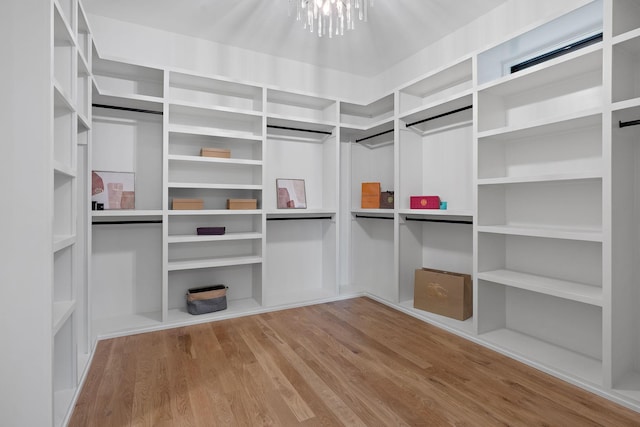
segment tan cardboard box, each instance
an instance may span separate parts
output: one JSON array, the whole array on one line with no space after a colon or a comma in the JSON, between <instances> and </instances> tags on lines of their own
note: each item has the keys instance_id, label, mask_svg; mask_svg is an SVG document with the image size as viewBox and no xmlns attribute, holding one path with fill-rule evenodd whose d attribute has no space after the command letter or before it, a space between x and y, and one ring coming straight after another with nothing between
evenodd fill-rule
<instances>
[{"instance_id":1,"label":"tan cardboard box","mask_svg":"<svg viewBox=\"0 0 640 427\"><path fill-rule=\"evenodd\" d=\"M227 199L227 209L232 210L253 210L257 209L257 199Z\"/></svg>"},{"instance_id":2,"label":"tan cardboard box","mask_svg":"<svg viewBox=\"0 0 640 427\"><path fill-rule=\"evenodd\" d=\"M182 199L174 198L172 201L172 210L202 210L204 207L204 203L203 199Z\"/></svg>"},{"instance_id":3,"label":"tan cardboard box","mask_svg":"<svg viewBox=\"0 0 640 427\"><path fill-rule=\"evenodd\" d=\"M472 294L472 283L471 276L466 274L455 273L431 269L424 268L415 270L414 295L414 307L420 309L459 320L464 320L472 316L473 309Z\"/></svg>"},{"instance_id":4,"label":"tan cardboard box","mask_svg":"<svg viewBox=\"0 0 640 427\"><path fill-rule=\"evenodd\" d=\"M206 157L226 158L230 158L230 150L228 149L214 148L207 148L203 147L202 149L201 147L201 156Z\"/></svg>"}]
</instances>

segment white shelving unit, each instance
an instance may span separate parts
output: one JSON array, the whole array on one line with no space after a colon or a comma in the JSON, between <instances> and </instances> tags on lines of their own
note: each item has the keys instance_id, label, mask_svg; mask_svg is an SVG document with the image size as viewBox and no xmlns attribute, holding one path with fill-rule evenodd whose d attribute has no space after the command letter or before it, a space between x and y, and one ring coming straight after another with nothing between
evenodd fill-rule
<instances>
[{"instance_id":1,"label":"white shelving unit","mask_svg":"<svg viewBox=\"0 0 640 427\"><path fill-rule=\"evenodd\" d=\"M609 384L615 392L634 403L640 402L640 340L637 333L640 322L637 305L640 300L640 289L637 284L640 273L637 261L640 254L640 146L640 126L640 81L638 74L640 63L640 3L636 1L613 2L612 80L611 95L612 106L611 117L611 178L610 182L611 200L611 314L612 318L611 347L611 380Z\"/></svg>"},{"instance_id":2,"label":"white shelving unit","mask_svg":"<svg viewBox=\"0 0 640 427\"><path fill-rule=\"evenodd\" d=\"M338 109L336 100L303 94L291 93L267 88L265 95L265 180L264 207L266 211L266 239L264 305L269 306L306 302L337 296L338 252L338 221L337 216L339 187L338 172L339 168ZM306 209L277 209L276 179L304 179L306 199Z\"/></svg>"},{"instance_id":3,"label":"white shelving unit","mask_svg":"<svg viewBox=\"0 0 640 427\"><path fill-rule=\"evenodd\" d=\"M166 170L165 193L166 224L164 228L165 268L163 275L163 321L170 322L192 318L187 312L184 296L188 288L223 283L228 286L228 310L235 311L239 307L259 308L262 304L262 288L264 241L263 196L263 88L225 80L170 71L167 84L168 114L166 124L164 157ZM172 210L171 201L176 198L202 198L205 208L201 211ZM227 199L248 199L258 200L258 210L226 210ZM201 157L201 151L204 147L230 150L230 158ZM197 227L225 227L225 234L217 236L197 236ZM206 318L219 318L227 313L210 313Z\"/></svg>"},{"instance_id":4,"label":"white shelving unit","mask_svg":"<svg viewBox=\"0 0 640 427\"><path fill-rule=\"evenodd\" d=\"M606 121L603 117L605 88L603 57L606 46L599 42L511 74L506 72L482 83L477 89L477 213L475 266L476 287L474 296L478 338L504 351L541 368L595 387L603 385L606 377L607 357L603 347L607 334L604 328L608 297L605 277L607 229L604 225L606 200L603 131ZM593 18L574 20L577 27L573 28L571 16L559 18L566 27L566 34L580 31L585 22L602 22L602 3L595 2L572 13L579 15L588 12ZM497 52L506 52L501 45L479 54L479 75L491 75L480 67L491 68ZM511 46L530 44L533 39L526 33L507 43ZM551 22L534 32L555 31L559 22ZM529 46L531 52L547 48L542 37L539 46Z\"/></svg>"},{"instance_id":5,"label":"white shelving unit","mask_svg":"<svg viewBox=\"0 0 640 427\"><path fill-rule=\"evenodd\" d=\"M91 137L90 113L88 107L91 102L91 63L87 55L88 46L92 44L91 34L82 5L76 0L54 0L52 9L53 35L53 77L51 85L53 96L52 180L53 192L53 246L52 331L53 353L53 425L64 425L70 414L74 397L85 369L90 351L87 326L88 300L88 246L89 238L87 232L88 205L85 191L87 186L86 161L87 144Z\"/></svg>"},{"instance_id":6,"label":"white shelving unit","mask_svg":"<svg viewBox=\"0 0 640 427\"><path fill-rule=\"evenodd\" d=\"M163 219L162 202L162 156L164 72L158 69L99 57L94 48L92 59L94 81L92 117L93 128L89 171L129 172L135 174L135 209L92 211L91 320L91 337L107 336L129 330L159 325L161 309L162 243L161 223Z\"/></svg>"},{"instance_id":7,"label":"white shelving unit","mask_svg":"<svg viewBox=\"0 0 640 427\"><path fill-rule=\"evenodd\" d=\"M398 153L399 196L397 200L399 217L398 236L399 281L398 296L400 305L416 316L463 334L471 334L473 330L473 319L459 321L413 308L415 270L424 267L468 274L472 273L473 234L471 225L474 221L473 190L474 153L473 146L473 90L472 58L467 57L449 66L440 68L399 90ZM410 196L437 195L448 204L446 210L410 209Z\"/></svg>"},{"instance_id":8,"label":"white shelving unit","mask_svg":"<svg viewBox=\"0 0 640 427\"><path fill-rule=\"evenodd\" d=\"M395 156L394 136L395 132L395 96L391 94L366 105L361 105L344 102L340 102L340 137L344 155L343 162L347 163L345 181L342 188L351 188L348 196L350 212L345 214L344 222L348 232L349 250L349 264L348 273L350 286L342 292L367 292L389 301L396 301L395 258L394 254L395 242L395 209L361 209L362 182L379 182L383 192L390 191L396 193L396 183L394 170Z\"/></svg>"}]
</instances>

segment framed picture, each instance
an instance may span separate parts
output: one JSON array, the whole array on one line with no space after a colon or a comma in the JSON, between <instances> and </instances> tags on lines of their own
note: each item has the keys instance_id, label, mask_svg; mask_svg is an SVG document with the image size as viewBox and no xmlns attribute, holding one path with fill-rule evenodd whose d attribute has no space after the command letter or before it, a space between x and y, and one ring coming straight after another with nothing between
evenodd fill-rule
<instances>
[{"instance_id":1,"label":"framed picture","mask_svg":"<svg viewBox=\"0 0 640 427\"><path fill-rule=\"evenodd\" d=\"M276 179L277 195L277 209L305 209L307 206L306 200L305 183L304 179Z\"/></svg>"},{"instance_id":2,"label":"framed picture","mask_svg":"<svg viewBox=\"0 0 640 427\"><path fill-rule=\"evenodd\" d=\"M103 210L135 209L135 174L130 172L92 171L92 202L103 205Z\"/></svg>"}]
</instances>

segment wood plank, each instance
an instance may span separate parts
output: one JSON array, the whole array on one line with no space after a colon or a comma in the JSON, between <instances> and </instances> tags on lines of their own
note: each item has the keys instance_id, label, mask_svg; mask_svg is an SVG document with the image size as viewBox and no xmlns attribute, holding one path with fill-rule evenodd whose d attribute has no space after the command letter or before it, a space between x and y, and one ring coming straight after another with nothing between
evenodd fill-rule
<instances>
[{"instance_id":1,"label":"wood plank","mask_svg":"<svg viewBox=\"0 0 640 427\"><path fill-rule=\"evenodd\" d=\"M640 414L435 327L367 298L355 298L347 300L107 340L99 342L86 380L71 417L70 426L256 426L260 425L287 426L451 425L462 426L492 425L640 426Z\"/></svg>"}]
</instances>

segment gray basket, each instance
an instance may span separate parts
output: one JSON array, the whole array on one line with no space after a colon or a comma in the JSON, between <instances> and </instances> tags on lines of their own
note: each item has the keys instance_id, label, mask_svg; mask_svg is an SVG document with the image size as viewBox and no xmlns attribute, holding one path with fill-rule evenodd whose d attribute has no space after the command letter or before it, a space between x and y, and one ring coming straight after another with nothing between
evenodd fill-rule
<instances>
[{"instance_id":1,"label":"gray basket","mask_svg":"<svg viewBox=\"0 0 640 427\"><path fill-rule=\"evenodd\" d=\"M227 308L226 289L228 288L224 285L216 285L202 288L195 288L189 289L186 296L187 302L187 309L190 314L196 315L219 311Z\"/></svg>"}]
</instances>

